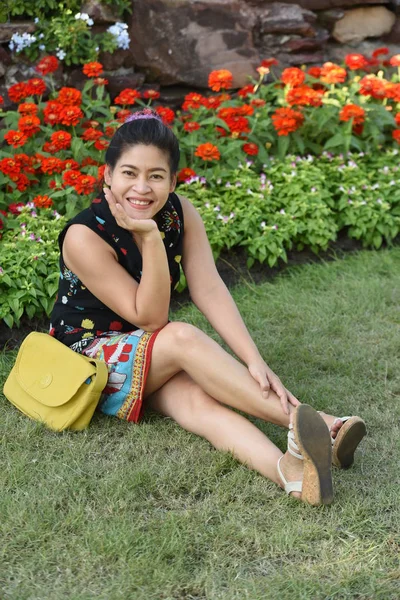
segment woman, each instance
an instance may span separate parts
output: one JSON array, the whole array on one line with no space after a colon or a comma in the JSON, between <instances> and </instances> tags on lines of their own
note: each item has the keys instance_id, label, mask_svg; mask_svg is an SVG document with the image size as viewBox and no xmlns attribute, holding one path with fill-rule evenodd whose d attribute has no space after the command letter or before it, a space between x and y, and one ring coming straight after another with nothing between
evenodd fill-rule
<instances>
[{"instance_id":1,"label":"woman","mask_svg":"<svg viewBox=\"0 0 400 600\"><path fill-rule=\"evenodd\" d=\"M179 146L175 135L149 108L134 114L117 130L106 152L105 187L103 194L67 224L59 238L61 276L58 296L52 315L51 334L76 351L106 361L109 369L109 379L99 405L101 412L136 422L140 420L145 405L172 418L184 428L206 438L218 449L231 451L236 457L295 496L312 504L330 503L332 499L331 459L339 466L351 466L356 447L365 433L365 423L357 417L338 419L300 404L264 361L251 338L227 289L217 272L202 220L188 200L174 193L179 160ZM236 360L205 334L189 324L168 321L171 289L178 283L180 262L184 270L192 300L240 360ZM288 451L284 454L251 422L228 406L284 427L290 427Z\"/></svg>"}]
</instances>

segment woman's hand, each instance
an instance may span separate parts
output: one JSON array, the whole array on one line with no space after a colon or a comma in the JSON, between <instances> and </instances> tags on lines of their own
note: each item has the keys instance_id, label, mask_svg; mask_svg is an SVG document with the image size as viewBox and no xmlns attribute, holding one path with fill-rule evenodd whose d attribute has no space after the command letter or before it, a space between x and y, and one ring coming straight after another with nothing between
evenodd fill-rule
<instances>
[{"instance_id":1,"label":"woman's hand","mask_svg":"<svg viewBox=\"0 0 400 600\"><path fill-rule=\"evenodd\" d=\"M259 384L264 398L268 398L269 390L272 389L280 399L283 410L285 414L289 414L289 403L293 406L298 406L300 403L298 399L285 388L279 378L268 366L262 359L248 364L248 369L252 377Z\"/></svg>"},{"instance_id":2,"label":"woman's hand","mask_svg":"<svg viewBox=\"0 0 400 600\"><path fill-rule=\"evenodd\" d=\"M156 222L152 219L134 219L129 216L121 205L116 200L113 194L109 188L103 188L106 200L109 206L111 213L119 226L127 230L135 233L143 237L158 230Z\"/></svg>"}]
</instances>

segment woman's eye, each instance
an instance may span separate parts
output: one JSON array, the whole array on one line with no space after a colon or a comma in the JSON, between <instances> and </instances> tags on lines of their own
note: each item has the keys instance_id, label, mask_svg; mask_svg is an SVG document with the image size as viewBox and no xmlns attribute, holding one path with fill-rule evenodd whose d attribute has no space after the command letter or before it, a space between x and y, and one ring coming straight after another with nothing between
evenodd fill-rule
<instances>
[{"instance_id":1,"label":"woman's eye","mask_svg":"<svg viewBox=\"0 0 400 600\"><path fill-rule=\"evenodd\" d=\"M153 174L152 177L154 179L162 179L162 176L158 174Z\"/></svg>"},{"instance_id":2,"label":"woman's eye","mask_svg":"<svg viewBox=\"0 0 400 600\"><path fill-rule=\"evenodd\" d=\"M123 174L130 176L134 176L134 172L130 171L126 170L128 171L124 171Z\"/></svg>"}]
</instances>

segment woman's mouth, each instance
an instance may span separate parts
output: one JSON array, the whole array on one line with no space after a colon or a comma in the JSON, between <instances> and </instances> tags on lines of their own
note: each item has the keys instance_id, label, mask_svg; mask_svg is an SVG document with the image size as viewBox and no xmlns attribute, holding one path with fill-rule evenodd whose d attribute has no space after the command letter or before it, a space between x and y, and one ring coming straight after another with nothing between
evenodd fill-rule
<instances>
[{"instance_id":1,"label":"woman's mouth","mask_svg":"<svg viewBox=\"0 0 400 600\"><path fill-rule=\"evenodd\" d=\"M147 207L153 202L149 200L143 200L136 198L127 198L127 200L131 206L135 207L136 208L140 208L142 209Z\"/></svg>"}]
</instances>

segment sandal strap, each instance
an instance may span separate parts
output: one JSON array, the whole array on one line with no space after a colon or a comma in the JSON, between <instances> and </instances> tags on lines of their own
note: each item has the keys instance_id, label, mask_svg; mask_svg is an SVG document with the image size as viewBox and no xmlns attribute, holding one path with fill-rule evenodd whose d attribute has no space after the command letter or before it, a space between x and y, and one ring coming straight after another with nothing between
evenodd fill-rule
<instances>
[{"instance_id":1,"label":"sandal strap","mask_svg":"<svg viewBox=\"0 0 400 600\"><path fill-rule=\"evenodd\" d=\"M280 467L280 461L281 461L283 457L282 455L278 461L277 466L278 473L284 485L284 489L287 494L289 494L292 492L301 492L302 490L302 481L298 481L288 482L284 476Z\"/></svg>"},{"instance_id":2,"label":"sandal strap","mask_svg":"<svg viewBox=\"0 0 400 600\"><path fill-rule=\"evenodd\" d=\"M298 446L295 441L294 434L291 427L289 427L288 438L288 450L291 455L301 460L304 460L304 458L300 452Z\"/></svg>"}]
</instances>

